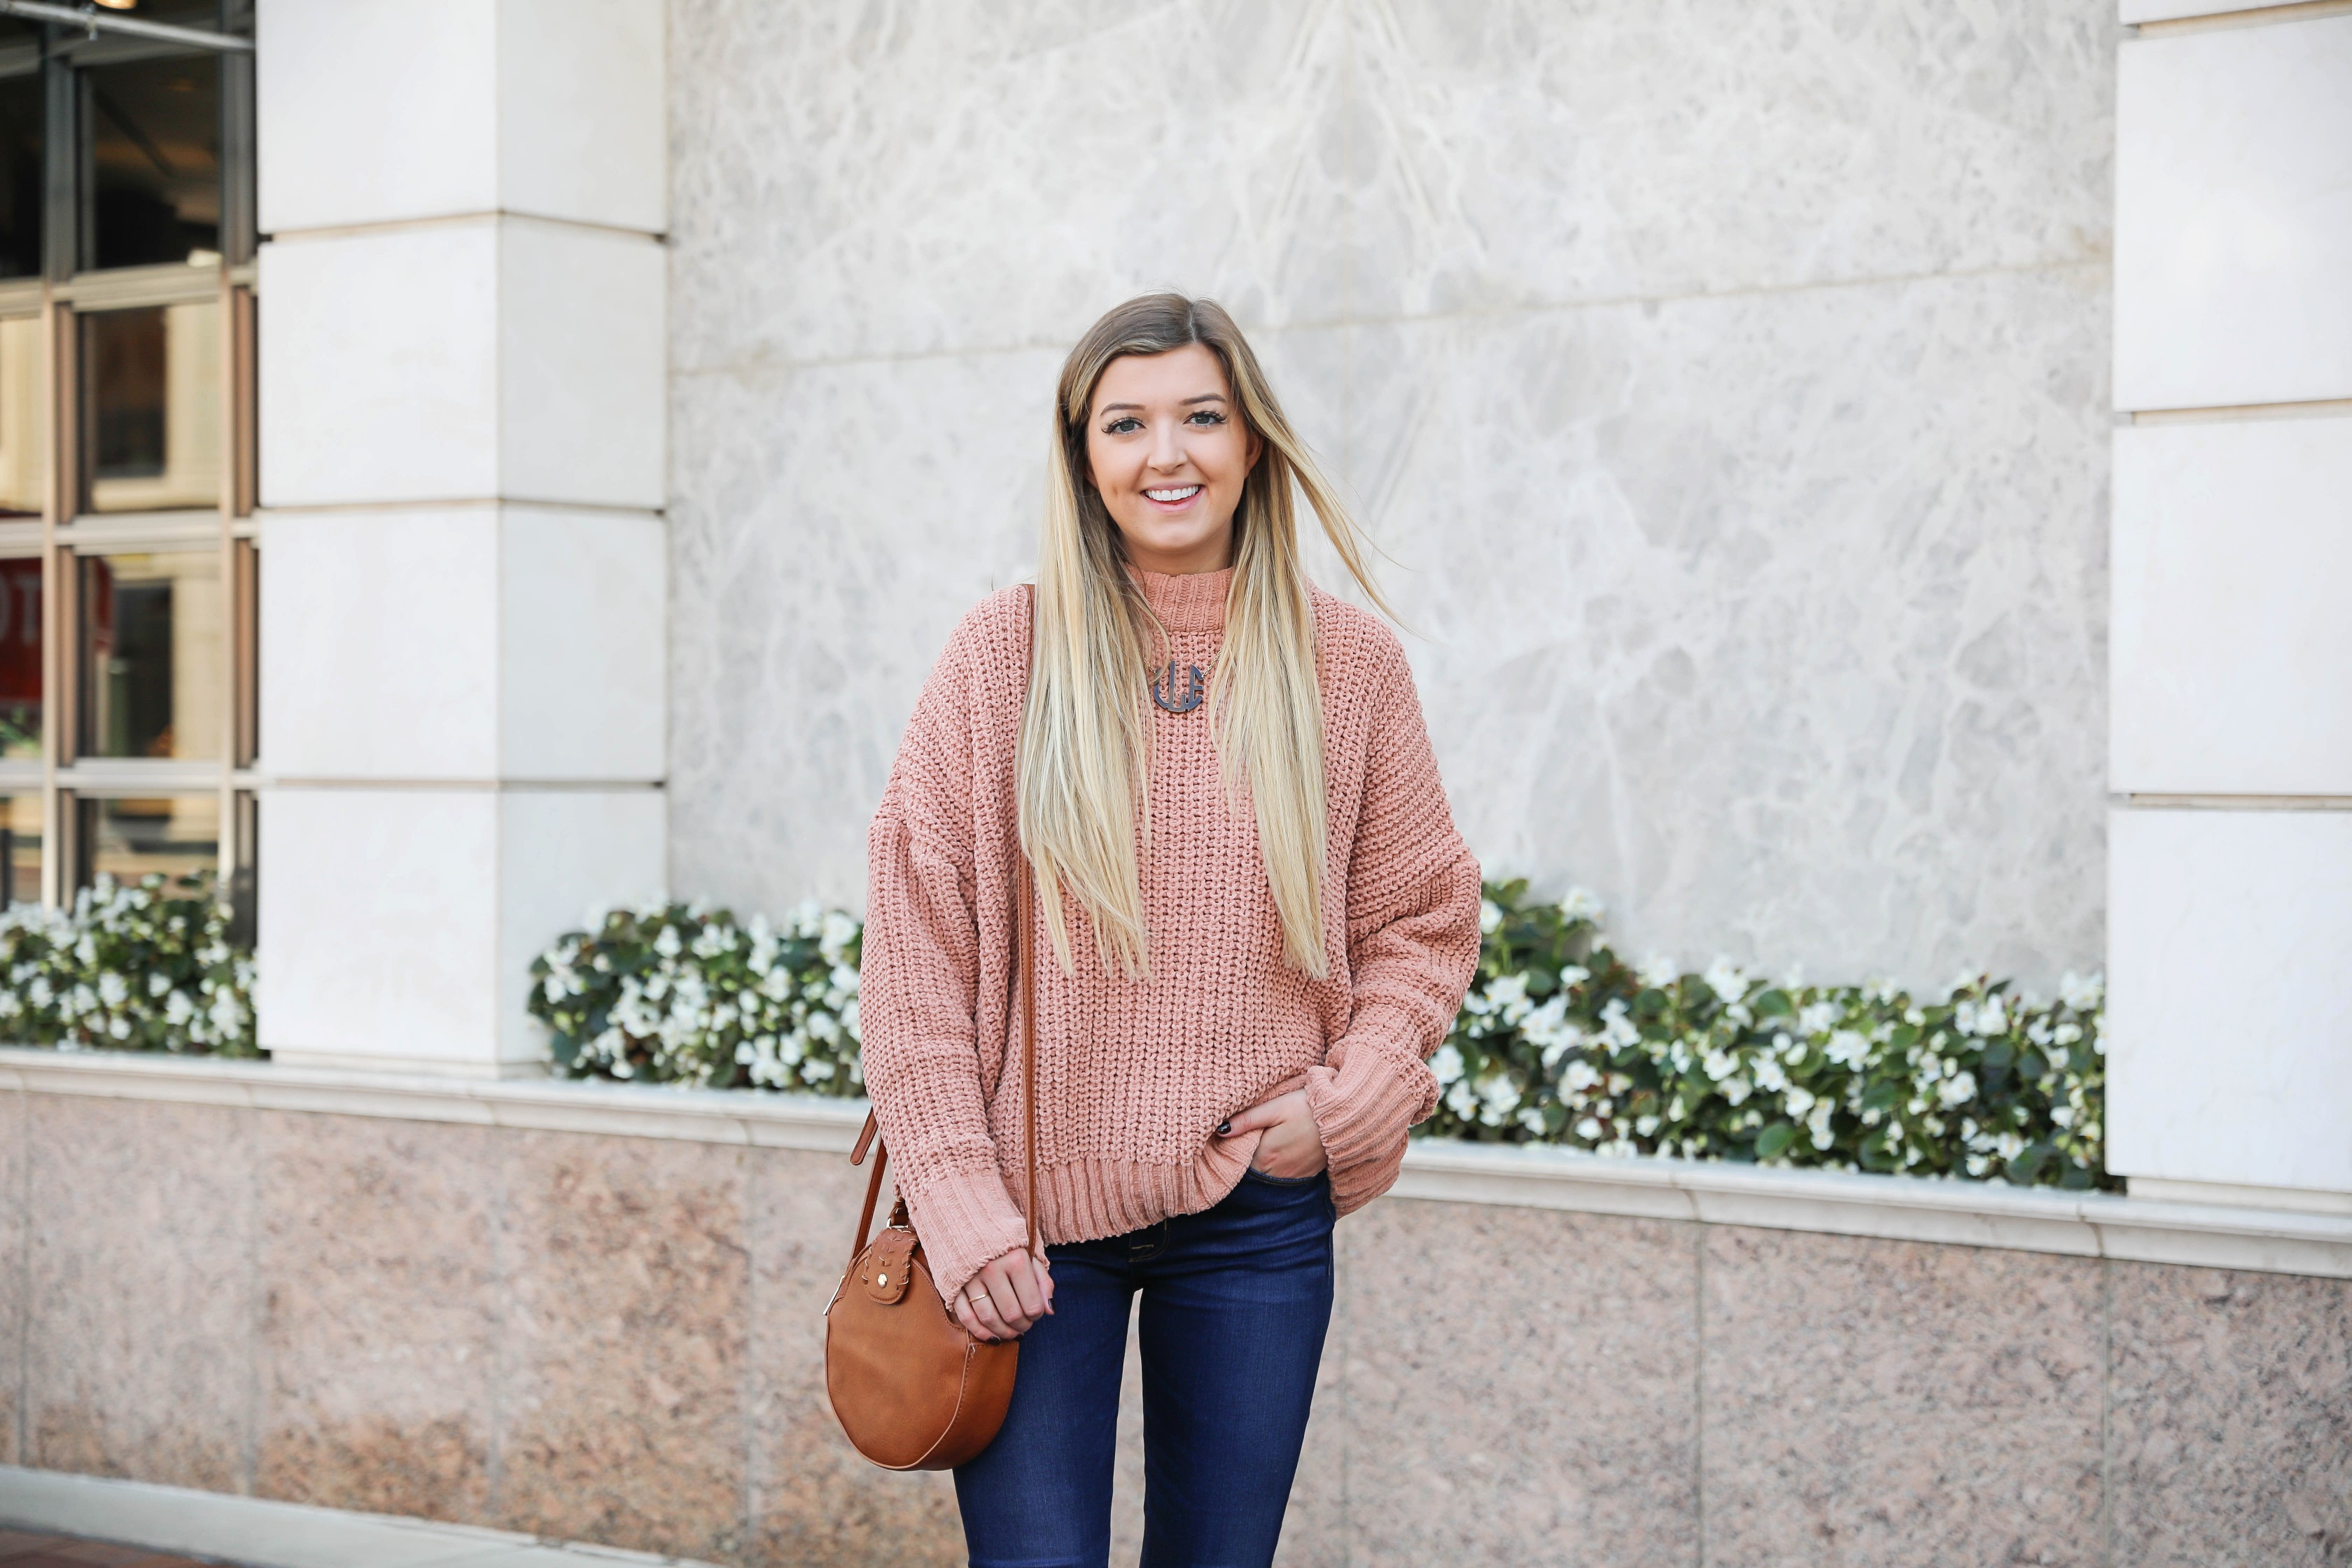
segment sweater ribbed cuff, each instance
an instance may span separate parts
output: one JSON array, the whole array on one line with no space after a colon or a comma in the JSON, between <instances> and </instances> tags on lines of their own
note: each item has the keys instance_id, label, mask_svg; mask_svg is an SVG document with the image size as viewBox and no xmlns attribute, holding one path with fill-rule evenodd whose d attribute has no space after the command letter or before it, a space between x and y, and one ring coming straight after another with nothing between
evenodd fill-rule
<instances>
[{"instance_id":1,"label":"sweater ribbed cuff","mask_svg":"<svg viewBox=\"0 0 2352 1568\"><path fill-rule=\"evenodd\" d=\"M1339 1067L1318 1066L1308 1069L1306 1093L1334 1179L1335 1195L1350 1170L1396 1160L1408 1127L1427 1110L1433 1083L1415 1052L1368 1037L1368 1032L1352 1031Z\"/></svg>"},{"instance_id":2,"label":"sweater ribbed cuff","mask_svg":"<svg viewBox=\"0 0 2352 1568\"><path fill-rule=\"evenodd\" d=\"M965 1167L933 1175L918 1189L902 1188L929 1268L944 1301L950 1302L980 1268L999 1256L1027 1247L1027 1221L1011 1197L994 1167Z\"/></svg>"}]
</instances>

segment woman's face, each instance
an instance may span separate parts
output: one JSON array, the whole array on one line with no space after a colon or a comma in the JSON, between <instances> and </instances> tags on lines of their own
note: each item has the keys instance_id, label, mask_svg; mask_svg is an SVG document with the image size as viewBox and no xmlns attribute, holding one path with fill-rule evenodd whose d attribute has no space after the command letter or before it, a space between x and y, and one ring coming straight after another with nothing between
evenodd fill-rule
<instances>
[{"instance_id":1,"label":"woman's face","mask_svg":"<svg viewBox=\"0 0 2352 1568\"><path fill-rule=\"evenodd\" d=\"M1233 405L1231 389L1218 358L1205 346L1192 344L1161 354L1116 358L1098 379L1088 417L1087 454L1091 476L1136 567L1166 574L1219 571L1232 563L1233 521L1247 475L1259 456L1260 445Z\"/></svg>"}]
</instances>

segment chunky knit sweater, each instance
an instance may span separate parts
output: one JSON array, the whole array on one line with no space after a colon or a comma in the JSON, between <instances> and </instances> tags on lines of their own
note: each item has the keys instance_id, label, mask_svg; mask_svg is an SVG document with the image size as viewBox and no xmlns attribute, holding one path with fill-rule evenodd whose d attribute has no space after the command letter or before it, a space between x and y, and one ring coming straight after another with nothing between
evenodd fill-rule
<instances>
[{"instance_id":1,"label":"chunky knit sweater","mask_svg":"<svg viewBox=\"0 0 2352 1568\"><path fill-rule=\"evenodd\" d=\"M1076 973L1065 974L1036 917L1038 1207L1042 1237L1055 1244L1116 1235L1213 1205L1233 1189L1254 1155L1257 1137L1217 1138L1219 1121L1277 1092L1302 1086L1328 1156L1334 1205L1342 1215L1388 1190L1401 1163L1408 1127L1433 1109L1437 1087L1423 1060L1444 1039L1475 969L1479 940L1480 870L1454 826L1402 647L1377 619L1318 590L1313 600L1328 809L1323 922L1328 977L1318 982L1287 966L1250 805L1229 810L1205 702L1184 714L1150 707L1150 842L1139 872L1149 939L1149 977L1129 980L1103 968L1077 904L1066 902ZM1013 760L1027 679L1029 595L1017 587L983 600L951 634L911 718L871 832L860 1016L866 1087L938 1288L950 1299L986 1261L1025 1244L1021 1070L1013 934L1020 866ZM1171 636L1176 666L1212 669L1222 637L1230 572L1139 578Z\"/></svg>"}]
</instances>

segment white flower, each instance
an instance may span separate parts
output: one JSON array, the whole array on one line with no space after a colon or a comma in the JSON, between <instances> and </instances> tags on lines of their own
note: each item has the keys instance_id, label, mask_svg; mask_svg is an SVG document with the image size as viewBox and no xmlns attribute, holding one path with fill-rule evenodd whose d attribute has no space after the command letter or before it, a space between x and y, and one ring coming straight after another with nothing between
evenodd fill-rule
<instances>
[{"instance_id":1,"label":"white flower","mask_svg":"<svg viewBox=\"0 0 2352 1568\"><path fill-rule=\"evenodd\" d=\"M2073 1011L2086 1013L2096 1010L2104 1001L2104 976L2096 972L2084 977L2070 970L2063 975L2059 984L2060 999Z\"/></svg>"},{"instance_id":2,"label":"white flower","mask_svg":"<svg viewBox=\"0 0 2352 1568\"><path fill-rule=\"evenodd\" d=\"M1722 1002L1727 1004L1737 1003L1744 997L1750 984L1749 977L1727 957L1718 955L1704 973L1702 979Z\"/></svg>"},{"instance_id":3,"label":"white flower","mask_svg":"<svg viewBox=\"0 0 2352 1568\"><path fill-rule=\"evenodd\" d=\"M109 1010L119 1008L130 998L130 985L121 973L109 970L100 975L99 994Z\"/></svg>"},{"instance_id":4,"label":"white flower","mask_svg":"<svg viewBox=\"0 0 2352 1568\"><path fill-rule=\"evenodd\" d=\"M1869 1040L1859 1032L1850 1029L1840 1029L1832 1034L1824 1054L1831 1063L1856 1071L1865 1064L1869 1054Z\"/></svg>"},{"instance_id":5,"label":"white flower","mask_svg":"<svg viewBox=\"0 0 2352 1568\"><path fill-rule=\"evenodd\" d=\"M1598 921L1605 911L1605 906L1596 892L1581 887L1572 887L1558 906L1563 919L1571 923L1581 921Z\"/></svg>"},{"instance_id":6,"label":"white flower","mask_svg":"<svg viewBox=\"0 0 2352 1568\"><path fill-rule=\"evenodd\" d=\"M1589 1116L1577 1121L1574 1130L1577 1136L1589 1142L1596 1141L1601 1137L1602 1129L1599 1121Z\"/></svg>"},{"instance_id":7,"label":"white flower","mask_svg":"<svg viewBox=\"0 0 2352 1568\"><path fill-rule=\"evenodd\" d=\"M1784 1098L1787 1108L1792 1116L1802 1118L1817 1102L1816 1097L1801 1086L1789 1086Z\"/></svg>"},{"instance_id":8,"label":"white flower","mask_svg":"<svg viewBox=\"0 0 2352 1568\"><path fill-rule=\"evenodd\" d=\"M1788 1088L1788 1080L1780 1063L1770 1056L1759 1057L1752 1066L1758 1086L1766 1092L1777 1093Z\"/></svg>"},{"instance_id":9,"label":"white flower","mask_svg":"<svg viewBox=\"0 0 2352 1568\"><path fill-rule=\"evenodd\" d=\"M845 961L847 944L858 935L858 926L850 917L839 910L832 910L824 914L818 931L820 952L828 964L838 965Z\"/></svg>"},{"instance_id":10,"label":"white flower","mask_svg":"<svg viewBox=\"0 0 2352 1568\"><path fill-rule=\"evenodd\" d=\"M1588 1061L1580 1058L1570 1063L1561 1079L1562 1089L1570 1092L1581 1092L1589 1089L1601 1082L1601 1073Z\"/></svg>"},{"instance_id":11,"label":"white flower","mask_svg":"<svg viewBox=\"0 0 2352 1568\"><path fill-rule=\"evenodd\" d=\"M1941 1104L1947 1108L1956 1108L1974 1099L1978 1087L1971 1072L1961 1071L1943 1080L1938 1089L1937 1097Z\"/></svg>"},{"instance_id":12,"label":"white flower","mask_svg":"<svg viewBox=\"0 0 2352 1568\"><path fill-rule=\"evenodd\" d=\"M655 952L667 959L675 959L682 952L684 944L675 925L665 925L653 943Z\"/></svg>"},{"instance_id":13,"label":"white flower","mask_svg":"<svg viewBox=\"0 0 2352 1568\"><path fill-rule=\"evenodd\" d=\"M1752 1092L1752 1088L1745 1077L1733 1077L1721 1084L1720 1088L1727 1100L1734 1107L1741 1106Z\"/></svg>"},{"instance_id":14,"label":"white flower","mask_svg":"<svg viewBox=\"0 0 2352 1568\"><path fill-rule=\"evenodd\" d=\"M1638 978L1646 985L1662 989L1674 985L1679 977L1679 968L1675 959L1668 955L1659 954L1646 959L1636 971Z\"/></svg>"},{"instance_id":15,"label":"white flower","mask_svg":"<svg viewBox=\"0 0 2352 1568\"><path fill-rule=\"evenodd\" d=\"M1456 1084L1462 1078L1465 1064L1458 1049L1450 1042L1440 1047L1428 1060L1429 1068L1441 1088Z\"/></svg>"},{"instance_id":16,"label":"white flower","mask_svg":"<svg viewBox=\"0 0 2352 1568\"><path fill-rule=\"evenodd\" d=\"M1498 930L1504 917L1502 908L1491 900L1481 900L1479 925L1482 934L1491 934Z\"/></svg>"},{"instance_id":17,"label":"white flower","mask_svg":"<svg viewBox=\"0 0 2352 1568\"><path fill-rule=\"evenodd\" d=\"M1559 975L1559 986L1563 993L1584 984L1591 976L1591 972L1582 965L1570 964L1563 967Z\"/></svg>"},{"instance_id":18,"label":"white flower","mask_svg":"<svg viewBox=\"0 0 2352 1568\"><path fill-rule=\"evenodd\" d=\"M1817 1037L1828 1033L1839 1020L1843 1010L1836 1003L1826 1001L1817 1001L1802 1006L1798 1015L1798 1029L1803 1035L1810 1037Z\"/></svg>"}]
</instances>

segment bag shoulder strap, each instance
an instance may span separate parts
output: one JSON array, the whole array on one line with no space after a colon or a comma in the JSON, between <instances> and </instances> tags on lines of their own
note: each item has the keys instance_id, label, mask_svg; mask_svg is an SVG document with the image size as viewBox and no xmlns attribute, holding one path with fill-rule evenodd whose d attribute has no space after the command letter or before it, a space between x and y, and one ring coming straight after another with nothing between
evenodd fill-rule
<instances>
[{"instance_id":1,"label":"bag shoulder strap","mask_svg":"<svg viewBox=\"0 0 2352 1568\"><path fill-rule=\"evenodd\" d=\"M1025 1180L1024 1199L1029 1251L1034 1256L1039 1250L1035 1113L1034 924L1034 876L1024 849L1018 856L1014 942L1017 969L1017 1005L1021 1019L1023 1062L1023 1104ZM875 1156L848 1267L853 1269L866 1249L887 1157L887 1143L881 1141L877 1118L870 1108L849 1159L853 1166L862 1163L870 1146ZM1035 589L1028 584L1025 594L1030 619L1028 638L1033 669L1035 641Z\"/></svg>"}]
</instances>

